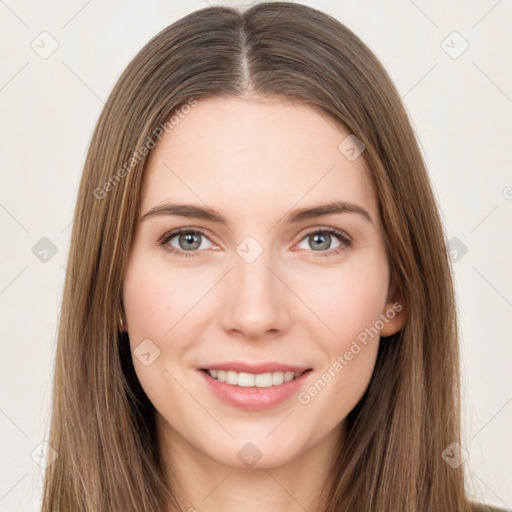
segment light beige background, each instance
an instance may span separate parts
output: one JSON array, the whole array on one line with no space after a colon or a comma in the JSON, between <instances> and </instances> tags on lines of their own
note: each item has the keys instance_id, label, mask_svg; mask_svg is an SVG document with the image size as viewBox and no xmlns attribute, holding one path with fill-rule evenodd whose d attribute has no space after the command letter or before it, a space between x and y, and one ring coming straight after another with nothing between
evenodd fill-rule
<instances>
[{"instance_id":1,"label":"light beige background","mask_svg":"<svg viewBox=\"0 0 512 512\"><path fill-rule=\"evenodd\" d=\"M1 158L0 219L2 239L0 267L1 356L0 366L0 512L37 511L40 503L42 468L36 463L46 432L51 394L52 370L59 310L75 198L86 150L99 113L118 76L138 50L161 29L187 13L207 5L206 1L148 1L80 0L47 2L0 0L0 66ZM465 449L470 457L464 462L476 499L512 509L512 371L512 282L511 263L512 175L512 79L510 51L512 47L512 2L508 0L453 1L395 0L386 2L336 0L303 2L332 14L362 38L382 61L398 87L415 126L431 175L453 252L462 336L464 380ZM57 253L43 262L33 252L33 247L45 236L56 246Z\"/></svg>"}]
</instances>

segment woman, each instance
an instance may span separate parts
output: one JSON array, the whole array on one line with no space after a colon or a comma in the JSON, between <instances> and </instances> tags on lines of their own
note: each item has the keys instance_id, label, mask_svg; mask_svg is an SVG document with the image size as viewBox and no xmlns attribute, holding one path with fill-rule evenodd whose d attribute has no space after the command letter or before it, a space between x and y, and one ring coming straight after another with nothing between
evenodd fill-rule
<instances>
[{"instance_id":1,"label":"woman","mask_svg":"<svg viewBox=\"0 0 512 512\"><path fill-rule=\"evenodd\" d=\"M273 510L422 512L488 510L471 503L464 486L464 450L460 445L458 344L453 288L441 222L421 154L397 91L376 57L352 32L330 16L303 5L276 2L259 4L244 11L215 7L198 10L163 30L142 49L123 73L104 108L91 141L77 201L57 349L50 444L59 454L46 473L43 511L83 511Z\"/></svg>"}]
</instances>

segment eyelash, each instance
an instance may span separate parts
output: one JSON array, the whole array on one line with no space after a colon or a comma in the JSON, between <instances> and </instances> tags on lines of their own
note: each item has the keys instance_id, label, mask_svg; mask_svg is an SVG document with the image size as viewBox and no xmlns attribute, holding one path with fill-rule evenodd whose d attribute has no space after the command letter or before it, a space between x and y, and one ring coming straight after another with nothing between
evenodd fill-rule
<instances>
[{"instance_id":1,"label":"eyelash","mask_svg":"<svg viewBox=\"0 0 512 512\"><path fill-rule=\"evenodd\" d=\"M312 251L319 253L315 256L325 257L337 255L346 249L352 247L352 240L344 232L334 228L315 228L306 232L299 241L299 242L308 236L314 234L326 234L333 235L342 243L339 247L335 249L324 251ZM181 234L200 234L209 240L209 239L205 232L199 229L183 228L179 228L169 233L164 234L158 241L158 245L163 247L166 250L181 257L191 257L196 255L193 253L202 252L197 250L187 251L179 250L169 245L168 242L173 238Z\"/></svg>"}]
</instances>

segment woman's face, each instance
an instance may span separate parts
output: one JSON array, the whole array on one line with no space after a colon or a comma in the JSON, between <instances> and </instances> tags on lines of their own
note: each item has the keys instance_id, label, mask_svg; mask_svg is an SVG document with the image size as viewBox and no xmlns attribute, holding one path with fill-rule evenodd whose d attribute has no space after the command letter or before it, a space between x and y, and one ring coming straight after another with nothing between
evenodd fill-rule
<instances>
[{"instance_id":1,"label":"woman's face","mask_svg":"<svg viewBox=\"0 0 512 512\"><path fill-rule=\"evenodd\" d=\"M390 277L377 199L359 150L349 133L311 107L273 100L213 99L202 99L167 132L150 153L141 196L141 213L124 280L124 305L135 370L143 388L156 409L158 430L173 447L185 447L223 464L238 467L274 467L292 462L323 441L335 442L347 415L361 398L371 378L381 337L393 334L404 325L404 315L388 287ZM174 233L183 228L189 233Z\"/></svg>"}]
</instances>

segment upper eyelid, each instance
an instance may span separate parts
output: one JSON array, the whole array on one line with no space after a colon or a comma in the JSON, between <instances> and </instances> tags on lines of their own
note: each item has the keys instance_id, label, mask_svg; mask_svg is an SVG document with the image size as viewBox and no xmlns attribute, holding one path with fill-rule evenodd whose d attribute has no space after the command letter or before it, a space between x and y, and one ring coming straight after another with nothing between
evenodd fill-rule
<instances>
[{"instance_id":1,"label":"upper eyelid","mask_svg":"<svg viewBox=\"0 0 512 512\"><path fill-rule=\"evenodd\" d=\"M326 232L334 234L339 234L337 235L348 237L346 238L352 239L352 237L343 229L326 226L315 226L307 229L302 233L300 240L306 236L312 233L319 232Z\"/></svg>"}]
</instances>

